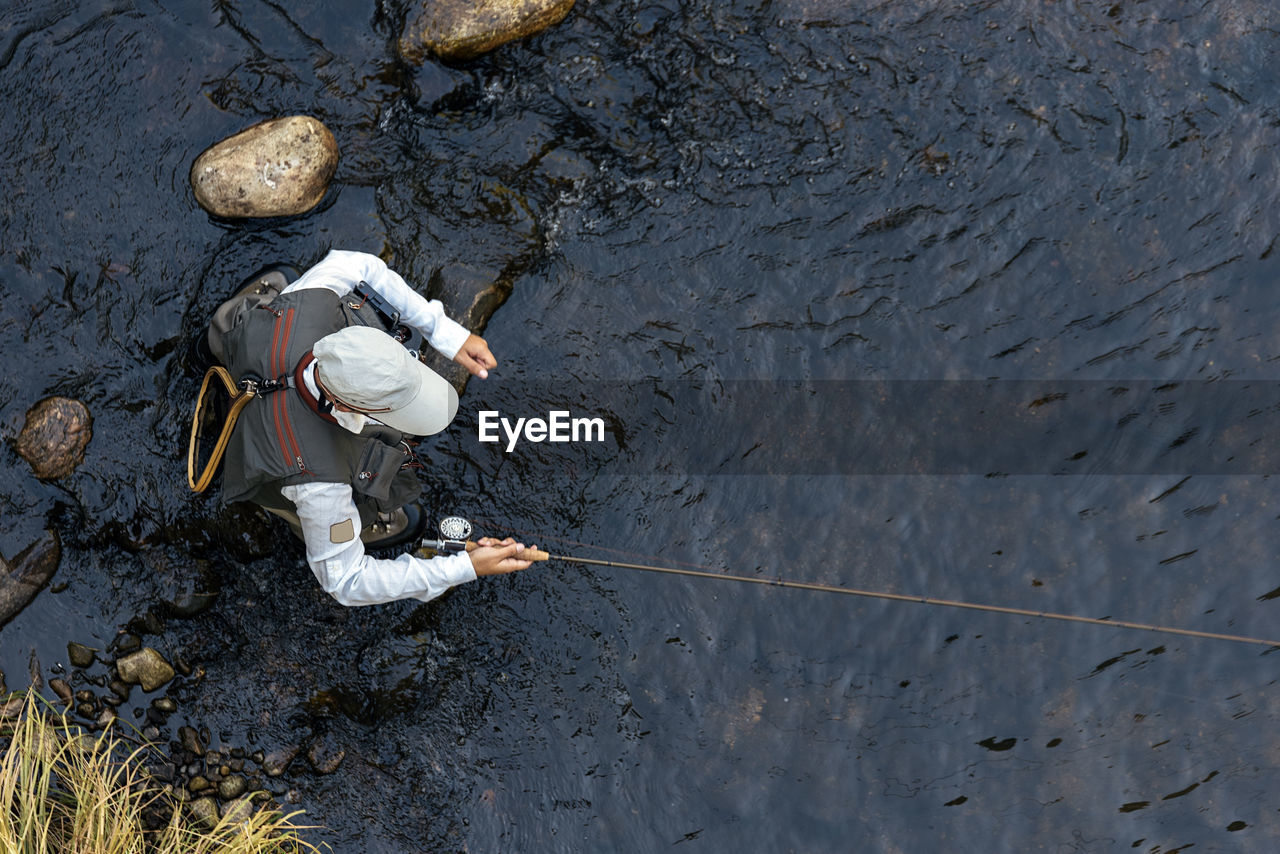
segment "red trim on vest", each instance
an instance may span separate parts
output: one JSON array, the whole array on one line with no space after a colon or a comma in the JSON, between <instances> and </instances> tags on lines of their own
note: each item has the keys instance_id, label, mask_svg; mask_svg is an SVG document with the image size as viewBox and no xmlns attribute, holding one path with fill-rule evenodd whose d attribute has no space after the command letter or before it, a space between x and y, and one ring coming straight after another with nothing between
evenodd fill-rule
<instances>
[{"instance_id":1,"label":"red trim on vest","mask_svg":"<svg viewBox=\"0 0 1280 854\"><path fill-rule=\"evenodd\" d=\"M301 358L294 370L294 381L296 390L303 401L308 407L323 419L333 424L340 426L338 421L333 417L331 413L320 409L320 401L312 395L304 380L304 373L307 367L316 360L312 351L308 350Z\"/></svg>"},{"instance_id":2,"label":"red trim on vest","mask_svg":"<svg viewBox=\"0 0 1280 854\"><path fill-rule=\"evenodd\" d=\"M273 411L277 436L286 466L303 472L307 471L287 410L287 394L272 394ZM270 364L272 375L277 377L283 374L287 359L288 346L291 337L295 308L290 307L281 315L277 315L273 338Z\"/></svg>"}]
</instances>

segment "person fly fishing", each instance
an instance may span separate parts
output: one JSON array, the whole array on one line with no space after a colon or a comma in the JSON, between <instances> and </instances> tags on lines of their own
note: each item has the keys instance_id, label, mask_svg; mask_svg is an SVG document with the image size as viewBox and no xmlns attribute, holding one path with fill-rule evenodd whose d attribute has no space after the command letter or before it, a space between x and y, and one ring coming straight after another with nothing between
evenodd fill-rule
<instances>
[{"instance_id":1,"label":"person fly fishing","mask_svg":"<svg viewBox=\"0 0 1280 854\"><path fill-rule=\"evenodd\" d=\"M379 559L367 551L414 541L425 527L425 515L417 500L422 488L413 470L422 466L407 437L424 437L445 430L459 408L455 389L413 354L400 339L415 328L432 347L483 380L497 363L486 342L446 316L439 300L425 300L379 258L362 252L335 250L291 283L281 267L255 278L214 314L205 340L209 352L247 393L219 442L224 447L222 502L250 501L286 520L305 545L307 563L324 590L343 605L369 605L410 598L426 601L477 577L527 569L531 562L514 557L525 547L511 539L481 538L474 550L426 558L411 554ZM199 492L192 471L196 432L194 428L188 478Z\"/></svg>"},{"instance_id":2,"label":"person fly fishing","mask_svg":"<svg viewBox=\"0 0 1280 854\"><path fill-rule=\"evenodd\" d=\"M459 401L453 387L423 364L405 343L417 328L430 345L483 380L497 363L486 342L445 316L440 301L424 299L374 255L336 250L291 283L288 268L272 268L255 277L215 312L207 334L195 342L205 350L201 358L223 363L206 371L193 424L188 456L188 481L197 493L206 489L225 454L223 502L249 500L285 519L305 543L307 562L324 590L344 605L374 604L409 598L427 601L476 576L515 572L537 561L552 560L1086 624L1280 648L1280 640L1012 607L714 571L553 554L506 539L483 538L470 543L471 524L458 516L440 520L441 540L419 540L426 518L416 500L422 488L412 470L422 466L406 436L427 436L444 430L455 416ZM229 414L217 414L216 447L203 465L196 460L204 425L206 392L215 376L233 397ZM392 559L376 558L365 549L416 541L444 553L430 559L407 553Z\"/></svg>"}]
</instances>

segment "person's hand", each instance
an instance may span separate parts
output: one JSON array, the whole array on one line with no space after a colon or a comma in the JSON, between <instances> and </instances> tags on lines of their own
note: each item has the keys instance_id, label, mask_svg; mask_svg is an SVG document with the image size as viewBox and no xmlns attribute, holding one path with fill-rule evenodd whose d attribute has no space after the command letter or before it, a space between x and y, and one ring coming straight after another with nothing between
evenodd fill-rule
<instances>
[{"instance_id":1,"label":"person's hand","mask_svg":"<svg viewBox=\"0 0 1280 854\"><path fill-rule=\"evenodd\" d=\"M477 576L483 576L509 573L525 569L531 565L532 561L518 559L513 556L526 547L509 537L503 540L485 537L477 540L478 547L468 553Z\"/></svg>"},{"instance_id":2,"label":"person's hand","mask_svg":"<svg viewBox=\"0 0 1280 854\"><path fill-rule=\"evenodd\" d=\"M497 362L484 339L471 333L452 360L463 366L472 374L482 379L487 378L488 369L496 367Z\"/></svg>"}]
</instances>

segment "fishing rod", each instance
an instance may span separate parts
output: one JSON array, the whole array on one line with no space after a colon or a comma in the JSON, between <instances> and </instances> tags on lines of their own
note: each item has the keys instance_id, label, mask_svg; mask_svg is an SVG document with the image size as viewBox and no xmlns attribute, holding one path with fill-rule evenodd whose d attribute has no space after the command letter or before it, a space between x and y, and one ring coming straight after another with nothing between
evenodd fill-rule
<instances>
[{"instance_id":1,"label":"fishing rod","mask_svg":"<svg viewBox=\"0 0 1280 854\"><path fill-rule=\"evenodd\" d=\"M552 554L542 550L527 548L515 554L516 559L540 562L552 560L691 577L705 578L846 595L858 597L952 608L1135 630L1197 638L1227 641L1280 648L1280 640L1156 625L1124 620L1085 617L1077 615L963 601L788 580L780 578L752 577L690 569ZM462 517L451 516L442 519L439 525L441 539L421 541L420 547L448 553L473 550L478 544L468 539L472 532L471 523Z\"/></svg>"}]
</instances>

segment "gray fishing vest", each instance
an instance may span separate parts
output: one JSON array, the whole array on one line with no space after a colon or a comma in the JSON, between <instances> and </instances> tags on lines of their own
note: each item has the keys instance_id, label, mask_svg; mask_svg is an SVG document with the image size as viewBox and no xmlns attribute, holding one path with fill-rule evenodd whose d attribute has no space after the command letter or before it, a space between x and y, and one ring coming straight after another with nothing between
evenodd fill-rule
<instances>
[{"instance_id":1,"label":"gray fishing vest","mask_svg":"<svg viewBox=\"0 0 1280 854\"><path fill-rule=\"evenodd\" d=\"M295 511L294 506L280 491L283 486L316 482L348 483L352 488L363 526L373 521L377 512L389 512L417 498L422 487L412 472L401 467L411 459L400 443L404 435L382 425L369 426L358 436L320 414L302 398L299 363L321 337L351 325L360 324L386 329L374 312L349 294L342 298L325 288L308 288L280 295L272 301L244 311L222 340L228 368L237 383L246 376L289 383L288 387L260 394L244 408L235 426L224 456L223 503L247 500L269 508Z\"/></svg>"}]
</instances>

